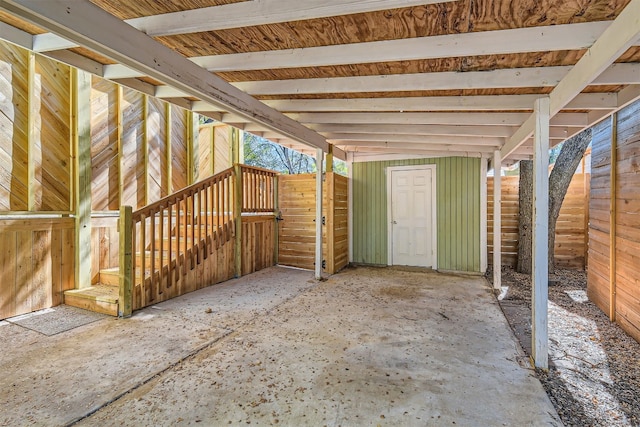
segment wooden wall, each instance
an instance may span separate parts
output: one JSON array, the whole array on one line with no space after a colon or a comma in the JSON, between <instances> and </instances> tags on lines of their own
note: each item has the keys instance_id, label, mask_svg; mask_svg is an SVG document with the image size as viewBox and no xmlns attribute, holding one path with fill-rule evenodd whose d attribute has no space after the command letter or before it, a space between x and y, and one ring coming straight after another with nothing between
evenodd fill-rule
<instances>
[{"instance_id":1,"label":"wooden wall","mask_svg":"<svg viewBox=\"0 0 640 427\"><path fill-rule=\"evenodd\" d=\"M588 290L589 298L593 301L635 339L640 341L640 270L640 163L640 101L621 110L612 120L606 120L597 126L594 133L593 144L591 194L591 217L589 231L590 240L589 255ZM611 162L614 154L616 161Z\"/></svg>"},{"instance_id":2,"label":"wooden wall","mask_svg":"<svg viewBox=\"0 0 640 427\"><path fill-rule=\"evenodd\" d=\"M71 71L70 67L49 59L36 55L7 43L0 43L0 97L6 100L0 103L0 211L9 212L72 212L72 161L73 157L71 127Z\"/></svg>"},{"instance_id":3,"label":"wooden wall","mask_svg":"<svg viewBox=\"0 0 640 427\"><path fill-rule=\"evenodd\" d=\"M227 125L216 123L214 123L200 125L198 131L198 154L196 175L198 180L203 179L227 169L232 166L231 149L232 151L232 139L231 137L232 127Z\"/></svg>"},{"instance_id":4,"label":"wooden wall","mask_svg":"<svg viewBox=\"0 0 640 427\"><path fill-rule=\"evenodd\" d=\"M555 256L556 266L560 267L578 269L585 269L587 253L587 224L589 208L589 174L578 173L574 175L561 208L556 227ZM502 218L502 264L515 267L517 262L518 234L518 210L519 176L504 176L502 180ZM489 265L493 256L493 177L488 177L487 181L488 195L487 199L488 237L488 247Z\"/></svg>"},{"instance_id":5,"label":"wooden wall","mask_svg":"<svg viewBox=\"0 0 640 427\"><path fill-rule=\"evenodd\" d=\"M75 223L72 218L30 219L0 219L0 273L2 278L0 282L0 319L6 318L58 305L62 302L63 290L74 289L74 259Z\"/></svg>"},{"instance_id":6,"label":"wooden wall","mask_svg":"<svg viewBox=\"0 0 640 427\"><path fill-rule=\"evenodd\" d=\"M276 261L275 256L275 220L274 215L250 215L242 217L242 275L247 275L265 268L275 265Z\"/></svg>"},{"instance_id":7,"label":"wooden wall","mask_svg":"<svg viewBox=\"0 0 640 427\"><path fill-rule=\"evenodd\" d=\"M446 158L385 161L354 163L352 177L353 193L353 262L365 264L387 265L388 238L386 168L392 166L405 166L431 164L436 164L437 244L438 269L447 270L481 272L480 229L481 160L477 158L445 157Z\"/></svg>"},{"instance_id":8,"label":"wooden wall","mask_svg":"<svg viewBox=\"0 0 640 427\"><path fill-rule=\"evenodd\" d=\"M191 112L130 89L121 87L98 77L92 77L91 120L92 211L117 210L120 205L130 205L135 209L156 201L190 184L188 158L191 135L187 123Z\"/></svg>"},{"instance_id":9,"label":"wooden wall","mask_svg":"<svg viewBox=\"0 0 640 427\"><path fill-rule=\"evenodd\" d=\"M278 206L283 220L279 221L278 250L278 264L314 270L315 262L315 218L316 174L301 174L299 175L279 175L278 180ZM325 225L323 229L323 258L326 263L324 270L331 275L348 264L348 179L335 173L326 173L323 188L323 215L325 219Z\"/></svg>"}]
</instances>

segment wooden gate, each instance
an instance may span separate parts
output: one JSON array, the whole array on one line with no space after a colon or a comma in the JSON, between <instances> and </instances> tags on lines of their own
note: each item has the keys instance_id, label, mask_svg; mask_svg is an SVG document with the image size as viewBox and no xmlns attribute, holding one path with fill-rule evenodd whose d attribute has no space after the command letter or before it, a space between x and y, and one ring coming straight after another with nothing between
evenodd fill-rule
<instances>
[{"instance_id":1,"label":"wooden gate","mask_svg":"<svg viewBox=\"0 0 640 427\"><path fill-rule=\"evenodd\" d=\"M300 175L279 175L278 180L278 206L282 220L279 221L278 250L278 264L313 270L315 266L315 207L316 191L315 174L302 174ZM331 275L346 266L348 262L348 181L346 177L333 173L327 173L325 182L323 186L323 215L325 220L323 230L323 254L324 266L323 270Z\"/></svg>"}]
</instances>

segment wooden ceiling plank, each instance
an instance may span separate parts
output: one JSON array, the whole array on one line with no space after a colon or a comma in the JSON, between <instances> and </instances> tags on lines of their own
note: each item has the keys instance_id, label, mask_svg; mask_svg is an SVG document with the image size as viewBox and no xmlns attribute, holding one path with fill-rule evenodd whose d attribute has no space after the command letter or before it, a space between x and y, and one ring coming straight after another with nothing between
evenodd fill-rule
<instances>
[{"instance_id":1,"label":"wooden ceiling plank","mask_svg":"<svg viewBox=\"0 0 640 427\"><path fill-rule=\"evenodd\" d=\"M0 8L29 21L47 30L72 40L100 54L138 70L153 78L174 86L190 95L213 104L224 106L229 111L248 118L304 144L327 151L329 145L322 136L263 104L216 76L199 67L180 55L106 12L88 1L68 0L51 0L44 2L37 0L3 0L0 4Z\"/></svg>"},{"instance_id":2,"label":"wooden ceiling plank","mask_svg":"<svg viewBox=\"0 0 640 427\"><path fill-rule=\"evenodd\" d=\"M311 4L297 0L256 0L249 2L242 2L141 17L124 20L128 24L152 37L204 32L296 21L323 18L344 15L449 2L455 0L325 0L320 3ZM33 48L37 52L74 48L78 45L53 33L45 33L34 37Z\"/></svg>"},{"instance_id":3,"label":"wooden ceiling plank","mask_svg":"<svg viewBox=\"0 0 640 427\"><path fill-rule=\"evenodd\" d=\"M221 72L306 67L399 61L514 53L585 49L591 46L609 25L610 21L593 22L467 33L337 45L305 48L194 57L189 58L199 65L213 72Z\"/></svg>"},{"instance_id":4,"label":"wooden ceiling plank","mask_svg":"<svg viewBox=\"0 0 640 427\"><path fill-rule=\"evenodd\" d=\"M619 15L594 43L565 77L553 90L549 95L550 101L550 112L551 118L568 104L588 85L594 80L629 48L637 42L640 35L640 0L631 0ZM533 134L534 130L535 119L532 115L514 134L501 149L501 157L505 158Z\"/></svg>"}]
</instances>

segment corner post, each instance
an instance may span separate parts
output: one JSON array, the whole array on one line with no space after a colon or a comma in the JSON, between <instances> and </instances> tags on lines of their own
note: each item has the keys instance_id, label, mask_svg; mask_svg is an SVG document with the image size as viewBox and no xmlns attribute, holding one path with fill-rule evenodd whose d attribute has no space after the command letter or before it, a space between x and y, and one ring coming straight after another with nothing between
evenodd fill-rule
<instances>
[{"instance_id":1,"label":"corner post","mask_svg":"<svg viewBox=\"0 0 640 427\"><path fill-rule=\"evenodd\" d=\"M493 285L494 289L501 289L501 155L500 150L494 151L493 164L494 173L493 190Z\"/></svg>"},{"instance_id":2,"label":"corner post","mask_svg":"<svg viewBox=\"0 0 640 427\"><path fill-rule=\"evenodd\" d=\"M535 121L534 144L533 223L532 238L533 267L532 272L532 354L536 368L548 369L548 254L548 194L549 136L550 102L549 97L544 97L536 100L534 106Z\"/></svg>"},{"instance_id":3,"label":"corner post","mask_svg":"<svg viewBox=\"0 0 640 427\"><path fill-rule=\"evenodd\" d=\"M91 75L85 71L73 70L74 90L73 109L74 123L73 127L75 152L75 231L76 251L75 268L76 288L81 289L91 286L91 157L91 138L90 127L91 119L90 115Z\"/></svg>"},{"instance_id":4,"label":"corner post","mask_svg":"<svg viewBox=\"0 0 640 427\"><path fill-rule=\"evenodd\" d=\"M618 113L613 113L611 117L611 146L610 185L610 214L609 223L610 227L609 234L609 282L610 286L609 305L609 317L612 322L616 320L616 290L617 286L616 269L616 222L617 208L616 204L617 170L617 139Z\"/></svg>"},{"instance_id":5,"label":"corner post","mask_svg":"<svg viewBox=\"0 0 640 427\"><path fill-rule=\"evenodd\" d=\"M324 154L322 149L318 148L316 151L316 215L315 264L315 278L318 280L322 279L323 249L322 234L323 220L322 210L323 188L322 178L323 176L323 158Z\"/></svg>"},{"instance_id":6,"label":"corner post","mask_svg":"<svg viewBox=\"0 0 640 427\"><path fill-rule=\"evenodd\" d=\"M118 317L124 318L132 316L132 297L133 279L132 275L133 271L132 266L133 259L132 258L133 253L132 242L132 206L121 206L118 225L119 237L119 282Z\"/></svg>"},{"instance_id":7,"label":"corner post","mask_svg":"<svg viewBox=\"0 0 640 427\"><path fill-rule=\"evenodd\" d=\"M242 168L240 164L234 163L234 217L235 239L234 255L235 277L238 278L242 276L242 217L243 195L243 191Z\"/></svg>"}]
</instances>

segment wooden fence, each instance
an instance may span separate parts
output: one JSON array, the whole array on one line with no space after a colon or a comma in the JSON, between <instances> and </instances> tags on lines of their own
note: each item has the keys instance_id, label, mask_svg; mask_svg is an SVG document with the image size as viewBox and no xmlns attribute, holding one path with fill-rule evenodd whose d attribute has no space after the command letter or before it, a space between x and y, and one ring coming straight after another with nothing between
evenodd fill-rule
<instances>
[{"instance_id":1,"label":"wooden fence","mask_svg":"<svg viewBox=\"0 0 640 427\"><path fill-rule=\"evenodd\" d=\"M58 305L62 302L64 290L74 289L75 235L75 223L73 218L26 218L15 219L0 219L0 292L0 319L14 316Z\"/></svg>"},{"instance_id":2,"label":"wooden fence","mask_svg":"<svg viewBox=\"0 0 640 427\"><path fill-rule=\"evenodd\" d=\"M574 175L561 208L556 227L555 249L554 253L556 266L560 267L578 269L585 269L587 261L588 236L587 232L589 212L589 174L578 173ZM518 195L519 189L519 176L504 176L502 180L502 189L501 193L502 201L501 209L502 233L502 264L515 267L517 261L519 209ZM489 177L487 181L488 193L488 203L487 207L488 217L488 244L489 264L491 264L493 253L493 178Z\"/></svg>"},{"instance_id":3,"label":"wooden fence","mask_svg":"<svg viewBox=\"0 0 640 427\"><path fill-rule=\"evenodd\" d=\"M640 177L640 101L625 108L608 120L603 121L594 128L593 136L592 171L590 202L588 293L589 298L613 320L638 341L640 341L640 287L637 282L640 275Z\"/></svg>"},{"instance_id":4,"label":"wooden fence","mask_svg":"<svg viewBox=\"0 0 640 427\"><path fill-rule=\"evenodd\" d=\"M303 174L301 175L283 175L278 178L278 207L282 219L279 223L278 248L278 263L285 265L308 269L314 269L315 254L315 213L316 179L315 174ZM332 275L348 264L348 179L335 173L327 173L323 190L323 215L325 219L325 225L323 229L323 259L325 263L324 270Z\"/></svg>"}]
</instances>

